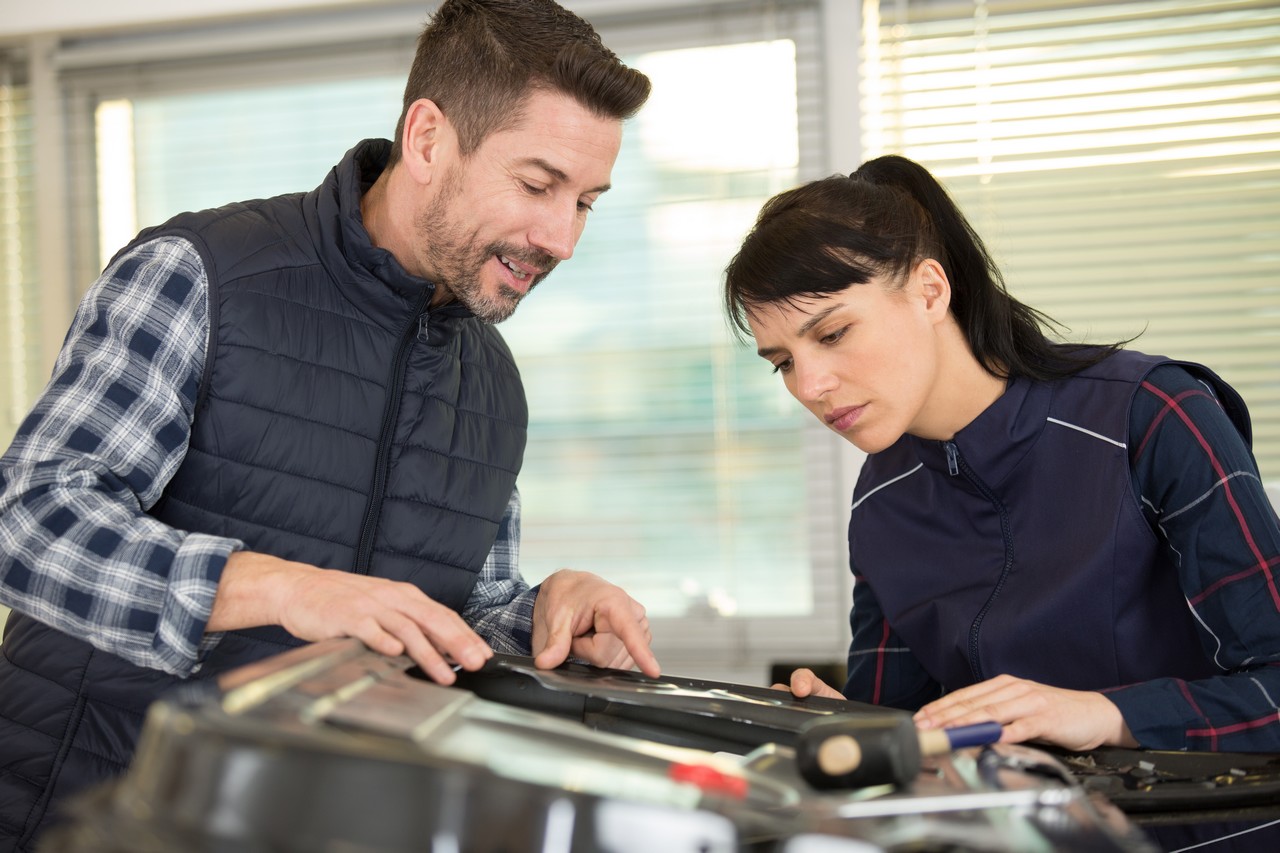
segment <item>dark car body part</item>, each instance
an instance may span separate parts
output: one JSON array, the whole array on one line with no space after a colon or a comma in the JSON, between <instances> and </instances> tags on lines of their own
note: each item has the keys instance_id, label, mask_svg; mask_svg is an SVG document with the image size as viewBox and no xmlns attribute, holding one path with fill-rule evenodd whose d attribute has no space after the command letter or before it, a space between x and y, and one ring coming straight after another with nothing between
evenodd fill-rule
<instances>
[{"instance_id":1,"label":"dark car body part","mask_svg":"<svg viewBox=\"0 0 1280 853\"><path fill-rule=\"evenodd\" d=\"M524 659L498 660L479 677L463 676L468 689L446 688L414 676L409 659L381 657L349 639L302 647L230 673L215 687L182 691L153 705L133 762L124 777L73 802L66 822L45 835L43 853L155 853L159 851L469 851L713 853L744 850L783 853L1033 853L1037 851L1152 851L1149 841L1122 813L1075 782L1062 763L1042 751L1001 744L928 759L910 784L818 791L799 776L792 740L813 720L884 711L831 700L794 700L784 692L575 666L540 672ZM710 749L689 745L707 734L715 743Z\"/></svg>"}]
</instances>

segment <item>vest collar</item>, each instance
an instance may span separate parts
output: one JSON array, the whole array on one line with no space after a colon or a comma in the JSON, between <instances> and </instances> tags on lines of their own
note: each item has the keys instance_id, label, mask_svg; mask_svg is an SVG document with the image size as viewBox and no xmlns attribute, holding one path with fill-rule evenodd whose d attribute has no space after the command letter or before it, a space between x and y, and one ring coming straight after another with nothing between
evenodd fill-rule
<instances>
[{"instance_id":1,"label":"vest collar","mask_svg":"<svg viewBox=\"0 0 1280 853\"><path fill-rule=\"evenodd\" d=\"M410 274L388 250L374 246L364 225L360 204L362 196L373 184L386 166L392 142L382 139L369 139L361 142L349 151L313 195L315 202L314 211L320 244L319 250L331 272L356 305L380 325L397 329L417 312L417 306L423 305L436 286L426 279ZM471 313L458 302L431 311L434 325L436 317L472 317Z\"/></svg>"},{"instance_id":2,"label":"vest collar","mask_svg":"<svg viewBox=\"0 0 1280 853\"><path fill-rule=\"evenodd\" d=\"M956 434L950 443L954 444L964 462L989 486L996 487L1007 478L1031 450L1045 427L1053 395L1053 384L1033 381L1019 377L1011 377L1004 393L976 418ZM948 442L905 436L927 468L945 475L949 473L951 464L947 449Z\"/></svg>"}]
</instances>

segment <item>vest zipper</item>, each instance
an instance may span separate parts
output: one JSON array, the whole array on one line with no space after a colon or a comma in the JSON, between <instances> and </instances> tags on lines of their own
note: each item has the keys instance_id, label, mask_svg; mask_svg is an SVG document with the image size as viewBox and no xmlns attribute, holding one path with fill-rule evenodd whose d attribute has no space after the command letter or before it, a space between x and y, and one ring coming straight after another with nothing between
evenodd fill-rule
<instances>
[{"instance_id":1,"label":"vest zipper","mask_svg":"<svg viewBox=\"0 0 1280 853\"><path fill-rule=\"evenodd\" d=\"M978 490L998 511L1005 557L1000 577L992 591L971 624L968 641L968 654L971 672L976 682L987 680L983 671L979 646L980 630L985 617L999 595L1012 570L1013 562L1013 545L1008 510L995 494L972 470L959 454L954 442L948 441L943 443L946 449L949 470L952 475L963 473L966 480L974 485Z\"/></svg>"},{"instance_id":2,"label":"vest zipper","mask_svg":"<svg viewBox=\"0 0 1280 853\"><path fill-rule=\"evenodd\" d=\"M949 476L955 476L959 473L958 460L958 450L953 441L946 441L943 443L947 459Z\"/></svg>"},{"instance_id":3,"label":"vest zipper","mask_svg":"<svg viewBox=\"0 0 1280 853\"><path fill-rule=\"evenodd\" d=\"M416 338L423 339L428 325L426 306L433 289L425 288L415 307L415 319L406 325L397 348L381 424L375 460L374 478L362 524L353 570L357 574L369 574L380 512L389 473L390 449L403 395L403 384L409 352Z\"/></svg>"}]
</instances>

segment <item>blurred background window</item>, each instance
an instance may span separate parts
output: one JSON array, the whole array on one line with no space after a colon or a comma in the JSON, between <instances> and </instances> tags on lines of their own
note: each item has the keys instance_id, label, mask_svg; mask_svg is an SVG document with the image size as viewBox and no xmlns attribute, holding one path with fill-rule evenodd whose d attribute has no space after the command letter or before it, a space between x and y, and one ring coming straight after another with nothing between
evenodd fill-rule
<instances>
[{"instance_id":1,"label":"blurred background window","mask_svg":"<svg viewBox=\"0 0 1280 853\"><path fill-rule=\"evenodd\" d=\"M1221 0L1094 3L1008 0L864 3L864 154L900 153L920 161L943 179L1003 267L1012 294L1063 323L1071 340L1113 341L1138 336L1131 348L1207 363L1243 394L1253 417L1255 450L1264 480L1280 480L1280 4L1256 0Z\"/></svg>"},{"instance_id":2,"label":"blurred background window","mask_svg":"<svg viewBox=\"0 0 1280 853\"><path fill-rule=\"evenodd\" d=\"M792 645L840 656L845 622L843 516L836 442L792 400L764 362L731 335L722 316L719 287L722 271L766 198L822 171L818 16L812 3L749 4L596 22L607 44L654 80L653 98L626 129L610 192L597 204L575 256L501 328L522 370L531 407L530 440L519 484L524 508L522 567L531 583L566 565L602 573L647 604L664 664L688 674L727 674L734 660L749 668L741 677L761 681L764 661ZM326 45L324 59L304 49L296 57L170 56L106 66L100 52L70 53L62 77L68 90L69 134L93 180L76 180L79 205L94 211L83 238L98 248L74 258L81 289L136 232L181 211L315 187L356 140L393 133L416 32L407 28L371 63L372 43L345 61Z\"/></svg>"},{"instance_id":3,"label":"blurred background window","mask_svg":"<svg viewBox=\"0 0 1280 853\"><path fill-rule=\"evenodd\" d=\"M627 127L611 190L601 201L573 258L501 328L521 365L530 401L530 442L520 483L525 509L523 567L532 582L565 565L595 571L625 587L650 608L659 658L672 673L758 683L772 660L840 661L848 638L849 579L844 531L860 455L799 408L762 360L728 333L718 301L723 269L766 198L781 190L891 151L922 161L943 179L993 249L1014 294L1065 323L1064 337L1109 341L1142 333L1134 347L1207 362L1241 390L1252 410L1263 478L1280 481L1280 8L1262 0L1098 2L1067 0L567 0L595 23L608 45L654 80L652 101ZM0 40L0 441L6 444L44 382L77 300L120 245L177 212L315 187L356 140L392 134L417 33L433 3L384 1L350 6L318 3L236 17L206 9L204 21L134 24Z\"/></svg>"},{"instance_id":4,"label":"blurred background window","mask_svg":"<svg viewBox=\"0 0 1280 853\"><path fill-rule=\"evenodd\" d=\"M32 128L30 87L27 82L25 55L0 52L0 441L6 446L44 381L39 363L41 303L37 262L34 205L34 149Z\"/></svg>"}]
</instances>

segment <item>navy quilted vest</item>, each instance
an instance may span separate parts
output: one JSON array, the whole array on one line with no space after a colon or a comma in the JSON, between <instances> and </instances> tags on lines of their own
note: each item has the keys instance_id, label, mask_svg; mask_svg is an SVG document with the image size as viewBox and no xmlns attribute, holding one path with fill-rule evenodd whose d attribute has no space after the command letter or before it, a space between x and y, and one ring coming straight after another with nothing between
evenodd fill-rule
<instances>
[{"instance_id":1,"label":"navy quilted vest","mask_svg":"<svg viewBox=\"0 0 1280 853\"><path fill-rule=\"evenodd\" d=\"M866 460L855 490L849 533L851 565L871 586L889 622L933 678L949 691L1005 673L1071 689L1094 690L1161 677L1201 678L1216 672L1198 637L1173 566L1169 564L1132 491L1127 447L1130 404L1144 376L1167 359L1123 351L1069 379L1048 384L1013 378L1004 395L947 443L908 436ZM1251 433L1245 407L1237 393L1205 367L1182 364L1210 384L1247 441Z\"/></svg>"},{"instance_id":2,"label":"navy quilted vest","mask_svg":"<svg viewBox=\"0 0 1280 853\"><path fill-rule=\"evenodd\" d=\"M385 165L391 143L373 139L353 148L318 190L182 215L139 235L138 241L169 234L187 238L200 250L209 278L211 340L188 453L151 514L179 529L241 539L252 550L322 566L407 581L457 610L465 604L495 538L521 467L527 428L526 403L517 368L500 334L456 304L427 311L432 285L407 274L387 252L373 247L361 221L358 201ZM180 679L135 666L14 612L4 639L7 696L0 697L0 713L27 728L5 748L24 754L22 777L0 785L0 815L25 815L23 850L59 799L121 771L130 759L148 703ZM280 628L227 633L193 675L205 679L299 643Z\"/></svg>"}]
</instances>

